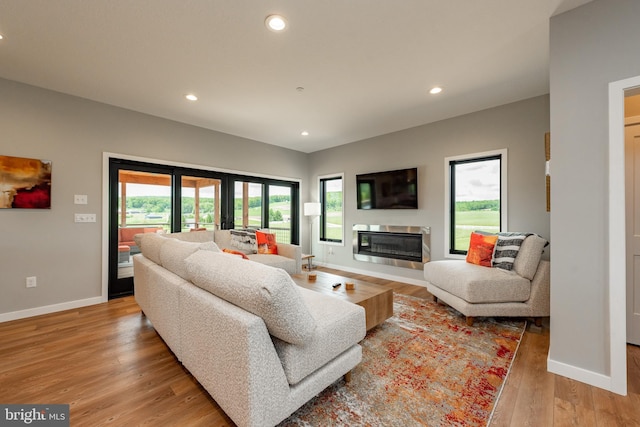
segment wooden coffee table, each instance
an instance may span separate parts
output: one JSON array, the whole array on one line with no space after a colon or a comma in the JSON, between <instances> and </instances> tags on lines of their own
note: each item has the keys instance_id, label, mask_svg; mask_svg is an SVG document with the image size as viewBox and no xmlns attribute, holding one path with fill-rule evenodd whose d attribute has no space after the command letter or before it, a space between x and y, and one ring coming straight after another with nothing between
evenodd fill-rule
<instances>
[{"instance_id":1,"label":"wooden coffee table","mask_svg":"<svg viewBox=\"0 0 640 427\"><path fill-rule=\"evenodd\" d=\"M365 309L366 317L366 327L367 331L380 324L393 315L393 290L389 289L360 280L353 279L329 273L319 271L315 273L318 278L314 281L308 281L308 273L296 274L291 276L296 284L302 287L318 292L355 303L361 306ZM355 283L355 289L351 290L346 290L345 282ZM334 288L331 286L336 283L341 283L341 286Z\"/></svg>"}]
</instances>

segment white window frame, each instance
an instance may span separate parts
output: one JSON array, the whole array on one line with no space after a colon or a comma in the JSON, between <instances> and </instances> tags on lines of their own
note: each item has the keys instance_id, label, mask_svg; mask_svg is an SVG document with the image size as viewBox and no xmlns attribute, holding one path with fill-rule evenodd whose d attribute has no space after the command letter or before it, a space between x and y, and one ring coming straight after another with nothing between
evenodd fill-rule
<instances>
[{"instance_id":1,"label":"white window frame","mask_svg":"<svg viewBox=\"0 0 640 427\"><path fill-rule=\"evenodd\" d=\"M508 216L507 211L508 204L507 197L507 172L508 170L507 165L508 161L507 152L507 148L497 150L454 156L444 158L445 188L444 219L445 224L444 229L444 258L465 259L466 255L454 254L450 254L451 244L450 238L451 216L450 208L451 206L451 196L450 163L453 161L459 161L479 159L486 157L497 156L501 156L501 193L500 197L501 211L501 231L507 231L508 227L507 220Z\"/></svg>"},{"instance_id":2,"label":"white window frame","mask_svg":"<svg viewBox=\"0 0 640 427\"><path fill-rule=\"evenodd\" d=\"M318 243L324 245L345 246L345 232L346 234L345 225L345 180L344 173L332 173L334 174L329 174L318 176L318 192L319 200L322 200L322 195L320 194L321 188L321 181L329 179L338 179L338 178L342 180L342 234L340 242L334 241L328 241L320 239L320 229L321 225L319 221L318 226ZM324 205L320 207L324 212Z\"/></svg>"}]
</instances>

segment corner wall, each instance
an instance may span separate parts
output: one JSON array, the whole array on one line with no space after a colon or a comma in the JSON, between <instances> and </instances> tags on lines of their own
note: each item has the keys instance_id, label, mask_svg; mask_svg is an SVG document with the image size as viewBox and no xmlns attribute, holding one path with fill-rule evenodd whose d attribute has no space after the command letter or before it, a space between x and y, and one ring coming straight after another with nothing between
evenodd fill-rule
<instances>
[{"instance_id":1,"label":"corner wall","mask_svg":"<svg viewBox=\"0 0 640 427\"><path fill-rule=\"evenodd\" d=\"M531 231L550 239L549 226L549 215L546 211L544 134L549 131L549 99L546 95L482 111L313 153L310 156L309 184L313 201L318 200L318 176L344 172L345 200L344 212L345 246L331 246L315 243L313 252L317 262L355 271L363 270L372 275L401 277L424 283L422 271L357 261L352 257L352 224L371 224L425 226L431 227L431 258L435 260L444 258L444 225L445 157L508 148L508 228L513 231ZM361 173L398 169L418 166L419 182L419 210L395 210L363 211L356 208L355 175ZM316 237L318 220L313 231Z\"/></svg>"},{"instance_id":2,"label":"corner wall","mask_svg":"<svg viewBox=\"0 0 640 427\"><path fill-rule=\"evenodd\" d=\"M551 271L551 338L549 358L549 370L607 389L615 360L610 360L611 325L609 308L608 213L609 83L640 75L640 57L638 53L640 3L636 0L596 0L583 6L552 18L550 40L552 199L551 227L554 243L554 260Z\"/></svg>"},{"instance_id":3,"label":"corner wall","mask_svg":"<svg viewBox=\"0 0 640 427\"><path fill-rule=\"evenodd\" d=\"M98 302L105 296L101 296L102 241L107 237L102 235L102 172L103 152L107 152L207 167L301 180L301 197L308 193L307 178L308 156L303 153L200 128L6 80L0 79L0 155L46 159L52 161L52 208L48 210L22 210L0 209L0 319L13 317L4 314L28 310L31 315L47 311L50 306L58 309ZM74 223L74 213L97 213L97 223ZM73 194L88 194L88 205L73 205ZM37 276L38 287L26 289L25 282L26 276Z\"/></svg>"}]
</instances>

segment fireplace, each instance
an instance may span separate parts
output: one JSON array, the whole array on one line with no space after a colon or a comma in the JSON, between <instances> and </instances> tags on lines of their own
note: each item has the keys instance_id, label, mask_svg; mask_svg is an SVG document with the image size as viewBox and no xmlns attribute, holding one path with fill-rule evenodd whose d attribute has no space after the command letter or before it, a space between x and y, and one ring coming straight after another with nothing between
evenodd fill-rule
<instances>
[{"instance_id":1,"label":"fireplace","mask_svg":"<svg viewBox=\"0 0 640 427\"><path fill-rule=\"evenodd\" d=\"M411 226L367 225L357 224L353 226L353 255L356 260L416 269L422 269L424 263L430 260L430 227Z\"/></svg>"}]
</instances>

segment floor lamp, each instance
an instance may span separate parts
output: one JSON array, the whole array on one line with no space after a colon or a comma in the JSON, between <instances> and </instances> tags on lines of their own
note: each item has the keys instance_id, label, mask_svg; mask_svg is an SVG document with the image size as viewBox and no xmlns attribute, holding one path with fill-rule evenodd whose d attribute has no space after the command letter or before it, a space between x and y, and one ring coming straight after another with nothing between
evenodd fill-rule
<instances>
[{"instance_id":1,"label":"floor lamp","mask_svg":"<svg viewBox=\"0 0 640 427\"><path fill-rule=\"evenodd\" d=\"M309 254L312 255L312 246L313 242L312 237L313 222L315 218L321 214L321 204L317 202L304 202L303 212L304 216L309 217L310 229L310 249ZM311 262L309 264L309 268L313 268Z\"/></svg>"}]
</instances>

